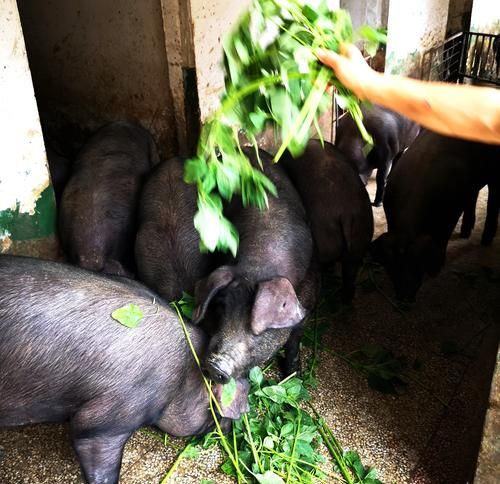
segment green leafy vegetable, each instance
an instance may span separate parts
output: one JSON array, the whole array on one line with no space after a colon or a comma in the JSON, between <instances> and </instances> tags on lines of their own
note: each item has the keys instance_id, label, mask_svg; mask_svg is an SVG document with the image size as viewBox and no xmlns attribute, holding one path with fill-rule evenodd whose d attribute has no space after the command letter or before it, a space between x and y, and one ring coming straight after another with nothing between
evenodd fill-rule
<instances>
[{"instance_id":1,"label":"green leafy vegetable","mask_svg":"<svg viewBox=\"0 0 500 484\"><path fill-rule=\"evenodd\" d=\"M233 402L236 395L236 390L237 388L235 378L231 378L229 382L223 385L222 393L221 398L221 402L223 409L229 406Z\"/></svg>"},{"instance_id":2,"label":"green leafy vegetable","mask_svg":"<svg viewBox=\"0 0 500 484\"><path fill-rule=\"evenodd\" d=\"M183 291L181 299L177 301L169 304L173 307L177 306L182 314L184 316L190 319L192 318L192 314L194 310L195 305L193 296Z\"/></svg>"},{"instance_id":3,"label":"green leafy vegetable","mask_svg":"<svg viewBox=\"0 0 500 484\"><path fill-rule=\"evenodd\" d=\"M144 315L140 307L134 304L129 304L113 311L111 315L113 319L117 321L121 324L129 328L133 328L137 327L140 323L144 316Z\"/></svg>"},{"instance_id":4,"label":"green leafy vegetable","mask_svg":"<svg viewBox=\"0 0 500 484\"><path fill-rule=\"evenodd\" d=\"M318 117L331 105L331 98L327 91L328 84L336 87L339 102L353 117L366 141L371 143L371 138L363 126L359 100L337 80L331 69L319 63L314 53L320 47L338 52L341 43L353 41L353 32L349 14L343 10L332 11L330 0L254 0L250 7L224 42L225 91L222 97L220 108L203 128L195 157L186 163L185 182L197 184L198 193L198 211L193 222L201 237L200 249L212 251L219 249L236 255L239 240L236 228L223 216L223 199L230 200L234 194L239 194L245 206L253 205L261 209L268 208L268 194L276 196L276 188L264 174L261 166L253 166L240 147L239 136L243 135L257 151L256 138L268 124L279 132L282 142L275 157L277 162L287 148L294 157L303 152L310 136L311 128L318 126ZM383 40L383 34L366 26L359 34L373 44Z\"/></svg>"},{"instance_id":5,"label":"green leafy vegetable","mask_svg":"<svg viewBox=\"0 0 500 484\"><path fill-rule=\"evenodd\" d=\"M290 377L279 383L271 379L265 379L262 370L256 367L252 369L249 376L251 387L249 395L250 412L233 423L234 452L238 457L245 476L252 481L252 476L260 483L282 483L287 481L287 475L292 476L290 482L312 483L318 478L324 478L326 474L317 466L325 461L317 451L322 439L316 428L312 417L301 407L302 403L308 401L310 397L301 380L296 377ZM235 468L229 459L222 467L223 472L235 476Z\"/></svg>"}]
</instances>

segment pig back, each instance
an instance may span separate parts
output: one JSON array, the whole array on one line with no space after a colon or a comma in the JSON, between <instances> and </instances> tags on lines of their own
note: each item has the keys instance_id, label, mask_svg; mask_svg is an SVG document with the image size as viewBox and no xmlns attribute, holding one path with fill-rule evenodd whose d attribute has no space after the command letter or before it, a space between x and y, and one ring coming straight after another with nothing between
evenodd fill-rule
<instances>
[{"instance_id":1,"label":"pig back","mask_svg":"<svg viewBox=\"0 0 500 484\"><path fill-rule=\"evenodd\" d=\"M269 206L267 210L260 210L254 207L243 207L237 202L239 208L232 210L231 220L238 230L240 237L240 243L237 258L237 268L251 283L277 276L287 277L294 286L303 280L311 263L312 251L312 237L306 219L305 210L298 194L281 166L272 162L272 157L260 149L260 157L262 161L264 173L276 186L278 196L268 195ZM245 152L253 165L257 165L256 157L252 149L246 149Z\"/></svg>"},{"instance_id":2,"label":"pig back","mask_svg":"<svg viewBox=\"0 0 500 484\"><path fill-rule=\"evenodd\" d=\"M125 418L154 421L153 417L145 419L145 413L158 408L159 401L164 407L172 397L173 389L181 390L191 358L181 327L172 310L147 289L135 282L129 284L116 278L97 275L85 270L62 264L21 257L0 256L0 323L2 336L0 343L0 424L9 425L9 414L12 418L11 424L64 420L84 403L94 399L103 400L102 414L109 414L110 407L133 409L133 413ZM144 318L137 328L127 328L110 317L113 311L130 303L137 304L144 313ZM22 408L20 415L16 408Z\"/></svg>"},{"instance_id":3,"label":"pig back","mask_svg":"<svg viewBox=\"0 0 500 484\"><path fill-rule=\"evenodd\" d=\"M371 240L373 233L373 218L370 200L363 184L348 159L339 149L327 142L323 145L317 140L310 140L303 155L294 159L288 152L283 159L283 165L295 186L305 206L320 262L325 263L336 262L346 251L356 258L363 256Z\"/></svg>"},{"instance_id":4,"label":"pig back","mask_svg":"<svg viewBox=\"0 0 500 484\"><path fill-rule=\"evenodd\" d=\"M398 162L389 177L384 205L389 230L404 233L407 238L412 239L419 233L427 233L443 241L448 240L465 206L466 201L475 192L490 181L498 178L499 148L491 145L448 137L424 129Z\"/></svg>"},{"instance_id":5,"label":"pig back","mask_svg":"<svg viewBox=\"0 0 500 484\"><path fill-rule=\"evenodd\" d=\"M195 282L210 273L209 256L200 252L199 245L200 239L192 221L197 209L197 194L195 186L186 184L183 180L184 170L184 159L176 157L160 163L151 173L144 187L139 204L139 228L136 240L135 253L137 269L140 279L168 300L180 299L183 291L193 294Z\"/></svg>"},{"instance_id":6,"label":"pig back","mask_svg":"<svg viewBox=\"0 0 500 484\"><path fill-rule=\"evenodd\" d=\"M128 262L131 257L132 244L135 230L137 203L144 176L158 157L154 143L148 132L139 126L128 123L114 123L102 128L91 137L81 150L74 163L73 172L63 192L59 216L59 224L61 239L70 259L75 262L98 271L103 269L107 258Z\"/></svg>"}]
</instances>

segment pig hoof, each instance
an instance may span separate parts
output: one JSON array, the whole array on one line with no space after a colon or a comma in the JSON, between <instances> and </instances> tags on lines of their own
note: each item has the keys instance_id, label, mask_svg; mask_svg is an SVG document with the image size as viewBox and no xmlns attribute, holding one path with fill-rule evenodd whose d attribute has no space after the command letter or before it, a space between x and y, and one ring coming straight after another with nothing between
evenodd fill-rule
<instances>
[{"instance_id":1,"label":"pig hoof","mask_svg":"<svg viewBox=\"0 0 500 484\"><path fill-rule=\"evenodd\" d=\"M299 377L301 373L300 362L297 357L294 361L289 361L284 357L280 357L279 365L283 377L285 378L294 373Z\"/></svg>"},{"instance_id":2,"label":"pig hoof","mask_svg":"<svg viewBox=\"0 0 500 484\"><path fill-rule=\"evenodd\" d=\"M491 245L493 241L493 237L485 237L483 236L481 240L481 245L484 246L489 246Z\"/></svg>"}]
</instances>

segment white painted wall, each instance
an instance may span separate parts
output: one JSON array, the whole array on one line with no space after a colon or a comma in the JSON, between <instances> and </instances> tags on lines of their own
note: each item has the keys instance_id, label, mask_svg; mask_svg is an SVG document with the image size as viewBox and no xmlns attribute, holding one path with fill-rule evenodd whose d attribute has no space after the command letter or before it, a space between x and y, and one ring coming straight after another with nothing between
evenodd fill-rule
<instances>
[{"instance_id":1,"label":"white painted wall","mask_svg":"<svg viewBox=\"0 0 500 484\"><path fill-rule=\"evenodd\" d=\"M475 32L486 33L500 34L500 0L474 0L472 8L471 25L471 31Z\"/></svg>"},{"instance_id":2,"label":"white painted wall","mask_svg":"<svg viewBox=\"0 0 500 484\"><path fill-rule=\"evenodd\" d=\"M40 126L38 112L25 47L21 25L15 0L1 0L0 6L0 144L2 152L0 158L0 211L8 209L15 210L18 204L20 213L34 214L36 202L40 195L49 185L49 177L43 140ZM0 233L0 238L5 246L5 233Z\"/></svg>"},{"instance_id":3,"label":"white painted wall","mask_svg":"<svg viewBox=\"0 0 500 484\"><path fill-rule=\"evenodd\" d=\"M241 0L237 2L233 0L191 0L191 14L193 25L193 34L196 65L201 118L203 122L218 108L220 95L224 88L224 80L221 65L223 56L222 43L225 35L230 32L240 16L251 2L251 0Z\"/></svg>"},{"instance_id":4,"label":"white painted wall","mask_svg":"<svg viewBox=\"0 0 500 484\"><path fill-rule=\"evenodd\" d=\"M401 74L419 76L421 55L428 49L438 45L445 39L449 0L429 0L423 1L391 0L389 9L387 50L386 57L386 73Z\"/></svg>"}]
</instances>

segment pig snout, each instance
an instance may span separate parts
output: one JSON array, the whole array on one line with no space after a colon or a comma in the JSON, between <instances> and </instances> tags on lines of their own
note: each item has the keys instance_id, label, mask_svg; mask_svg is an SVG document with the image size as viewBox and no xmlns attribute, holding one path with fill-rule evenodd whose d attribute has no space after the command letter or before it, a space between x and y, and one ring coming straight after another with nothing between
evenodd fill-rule
<instances>
[{"instance_id":1,"label":"pig snout","mask_svg":"<svg viewBox=\"0 0 500 484\"><path fill-rule=\"evenodd\" d=\"M208 375L210 379L217 383L224 384L228 382L234 370L234 366L231 364L231 360L228 358L216 353L212 353L206 360L203 367L204 372Z\"/></svg>"}]
</instances>

